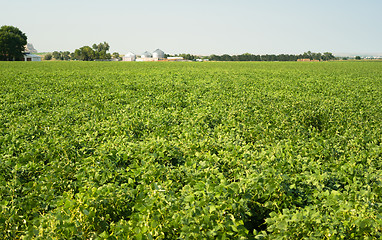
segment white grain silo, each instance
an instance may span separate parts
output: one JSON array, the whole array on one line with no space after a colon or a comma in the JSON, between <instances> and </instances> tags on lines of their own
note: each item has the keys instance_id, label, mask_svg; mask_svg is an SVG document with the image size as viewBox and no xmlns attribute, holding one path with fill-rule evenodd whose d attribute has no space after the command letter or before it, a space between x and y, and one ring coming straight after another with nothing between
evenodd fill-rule
<instances>
[{"instance_id":1,"label":"white grain silo","mask_svg":"<svg viewBox=\"0 0 382 240\"><path fill-rule=\"evenodd\" d=\"M147 51L145 52L141 55L142 60L143 59L148 58L152 58L152 54L150 52Z\"/></svg>"},{"instance_id":2,"label":"white grain silo","mask_svg":"<svg viewBox=\"0 0 382 240\"><path fill-rule=\"evenodd\" d=\"M162 50L158 49L156 49L153 53L153 58L156 59L164 59L164 52Z\"/></svg>"},{"instance_id":3,"label":"white grain silo","mask_svg":"<svg viewBox=\"0 0 382 240\"><path fill-rule=\"evenodd\" d=\"M123 57L123 61L135 61L136 59L136 55L134 53L130 52L128 53L124 56Z\"/></svg>"}]
</instances>

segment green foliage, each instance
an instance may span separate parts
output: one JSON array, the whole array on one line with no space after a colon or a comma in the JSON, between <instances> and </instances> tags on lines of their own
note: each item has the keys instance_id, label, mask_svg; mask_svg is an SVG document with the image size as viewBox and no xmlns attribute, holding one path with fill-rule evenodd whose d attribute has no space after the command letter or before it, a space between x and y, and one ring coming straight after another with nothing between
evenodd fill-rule
<instances>
[{"instance_id":1,"label":"green foliage","mask_svg":"<svg viewBox=\"0 0 382 240\"><path fill-rule=\"evenodd\" d=\"M44 60L52 60L53 56L51 53L48 53L44 55Z\"/></svg>"},{"instance_id":2,"label":"green foliage","mask_svg":"<svg viewBox=\"0 0 382 240\"><path fill-rule=\"evenodd\" d=\"M65 51L61 52L63 51L57 52L59 51L54 51L51 56L54 58L56 59L54 60L70 60L71 56L70 57L70 53L69 51Z\"/></svg>"},{"instance_id":3,"label":"green foliage","mask_svg":"<svg viewBox=\"0 0 382 240\"><path fill-rule=\"evenodd\" d=\"M332 53L328 52L324 52L323 54L319 53L316 53L309 51L302 54L297 55L287 54L282 54L276 55L272 54L260 55L254 55L249 53L245 53L240 55L233 55L231 56L227 54L221 55L210 55L207 59L214 61L296 61L299 59L306 59L322 61L334 60L335 58ZM187 58L186 53L179 56L182 56L186 59L194 59L197 57L191 58Z\"/></svg>"},{"instance_id":4,"label":"green foliage","mask_svg":"<svg viewBox=\"0 0 382 240\"><path fill-rule=\"evenodd\" d=\"M102 43L100 43L97 45L98 44L93 44L92 48L94 49L95 53L95 59L100 59L102 60L111 59L111 54L106 52L109 51L110 47L108 43L106 42Z\"/></svg>"},{"instance_id":5,"label":"green foliage","mask_svg":"<svg viewBox=\"0 0 382 240\"><path fill-rule=\"evenodd\" d=\"M8 61L23 60L23 51L25 50L25 46L27 43L27 36L21 31L16 27L3 25L5 26L1 26L0 31L0 61Z\"/></svg>"},{"instance_id":6,"label":"green foliage","mask_svg":"<svg viewBox=\"0 0 382 240\"><path fill-rule=\"evenodd\" d=\"M0 64L0 184L0 239L379 239L382 234L382 93L382 65L375 62L263 63L118 63L80 62L4 63Z\"/></svg>"},{"instance_id":7,"label":"green foliage","mask_svg":"<svg viewBox=\"0 0 382 240\"><path fill-rule=\"evenodd\" d=\"M76 49L74 53L70 55L72 55L72 60L92 61L95 60L107 60L111 59L111 54L106 51L108 51L110 47L108 43L104 42L97 45L98 44L93 44L92 48L88 46L84 46L79 49Z\"/></svg>"},{"instance_id":8,"label":"green foliage","mask_svg":"<svg viewBox=\"0 0 382 240\"><path fill-rule=\"evenodd\" d=\"M123 59L121 58L119 53L118 52L114 52L112 55L112 57L118 60L119 60Z\"/></svg>"}]
</instances>

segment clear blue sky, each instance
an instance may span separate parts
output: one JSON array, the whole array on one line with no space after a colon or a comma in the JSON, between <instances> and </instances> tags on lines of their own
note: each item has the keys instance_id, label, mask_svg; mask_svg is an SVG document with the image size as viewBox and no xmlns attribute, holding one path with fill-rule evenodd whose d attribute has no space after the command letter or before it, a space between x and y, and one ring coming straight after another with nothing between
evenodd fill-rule
<instances>
[{"instance_id":1,"label":"clear blue sky","mask_svg":"<svg viewBox=\"0 0 382 240\"><path fill-rule=\"evenodd\" d=\"M335 53L382 53L382 0L262 0L139 0L19 0L0 0L0 25L14 25L27 34L29 42L33 43L35 48L40 51L67 50L71 51L82 46L105 41L111 45L111 52L116 51L122 54L131 51L138 54L147 50L152 51L159 48L168 53L217 54L239 54L247 52L255 54L301 53L309 50L315 52L329 51Z\"/></svg>"}]
</instances>

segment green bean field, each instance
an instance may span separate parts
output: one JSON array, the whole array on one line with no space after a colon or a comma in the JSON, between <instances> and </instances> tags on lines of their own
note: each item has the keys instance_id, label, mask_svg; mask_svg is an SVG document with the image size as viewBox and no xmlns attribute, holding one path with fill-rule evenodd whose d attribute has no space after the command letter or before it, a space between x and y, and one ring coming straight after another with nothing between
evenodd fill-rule
<instances>
[{"instance_id":1,"label":"green bean field","mask_svg":"<svg viewBox=\"0 0 382 240\"><path fill-rule=\"evenodd\" d=\"M54 62L0 62L0 239L290 239L382 239L382 61L289 62L100 62L58 61Z\"/></svg>"}]
</instances>

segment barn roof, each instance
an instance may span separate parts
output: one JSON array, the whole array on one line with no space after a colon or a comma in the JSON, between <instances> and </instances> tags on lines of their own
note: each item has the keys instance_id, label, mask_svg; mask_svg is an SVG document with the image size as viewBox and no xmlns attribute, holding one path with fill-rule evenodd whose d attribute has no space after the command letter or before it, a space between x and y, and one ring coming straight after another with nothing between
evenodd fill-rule
<instances>
[{"instance_id":1,"label":"barn roof","mask_svg":"<svg viewBox=\"0 0 382 240\"><path fill-rule=\"evenodd\" d=\"M41 58L41 56L28 53L25 53L25 56L30 57L37 57Z\"/></svg>"}]
</instances>

